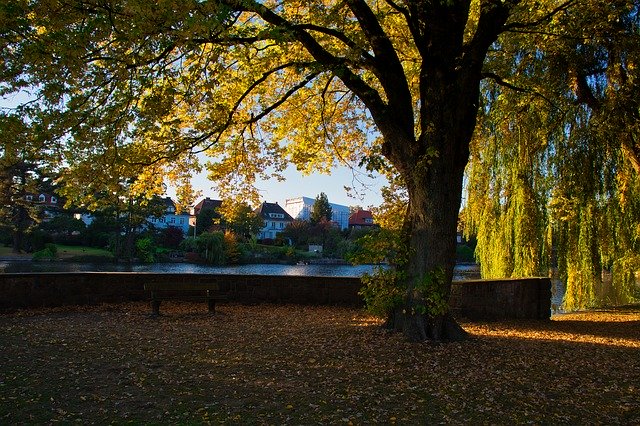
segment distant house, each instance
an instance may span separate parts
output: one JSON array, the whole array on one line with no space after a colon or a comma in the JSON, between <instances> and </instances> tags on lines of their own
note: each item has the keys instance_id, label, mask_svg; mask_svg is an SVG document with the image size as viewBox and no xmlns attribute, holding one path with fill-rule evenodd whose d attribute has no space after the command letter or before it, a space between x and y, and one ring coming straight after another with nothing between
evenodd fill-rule
<instances>
[{"instance_id":1,"label":"distant house","mask_svg":"<svg viewBox=\"0 0 640 426\"><path fill-rule=\"evenodd\" d=\"M200 214L202 210L210 209L214 212L213 219L221 219L221 216L218 211L222 204L222 200L217 200L207 197L202 200L191 208L189 221L189 225L195 227L196 225L197 218Z\"/></svg>"},{"instance_id":2,"label":"distant house","mask_svg":"<svg viewBox=\"0 0 640 426\"><path fill-rule=\"evenodd\" d=\"M376 226L374 222L373 217L371 211L365 210L356 210L349 218L349 229L363 229L370 228Z\"/></svg>"},{"instance_id":3,"label":"distant house","mask_svg":"<svg viewBox=\"0 0 640 426\"><path fill-rule=\"evenodd\" d=\"M177 214L175 203L170 197L166 197L159 200L164 204L165 208L164 213L160 216L153 216L148 218L147 222L157 229L162 229L170 227L175 227L181 230L185 235L188 233L190 220L190 215L186 213Z\"/></svg>"},{"instance_id":4,"label":"distant house","mask_svg":"<svg viewBox=\"0 0 640 426\"><path fill-rule=\"evenodd\" d=\"M59 199L56 195L45 193L33 194L29 193L24 196L26 201L35 205L42 211L42 220L47 221L58 215L62 210L64 203L63 201Z\"/></svg>"},{"instance_id":5,"label":"distant house","mask_svg":"<svg viewBox=\"0 0 640 426\"><path fill-rule=\"evenodd\" d=\"M298 198L286 199L284 208L293 218L308 221L310 218L314 203L316 199L307 197L296 197ZM332 209L332 221L341 229L347 229L349 226L349 218L350 214L349 207L347 206L331 203L329 203Z\"/></svg>"},{"instance_id":6,"label":"distant house","mask_svg":"<svg viewBox=\"0 0 640 426\"><path fill-rule=\"evenodd\" d=\"M258 239L273 239L286 228L287 225L291 223L293 219L290 214L286 211L277 203L271 203L263 202L259 208L255 210L256 214L263 219L263 226L258 235Z\"/></svg>"}]
</instances>

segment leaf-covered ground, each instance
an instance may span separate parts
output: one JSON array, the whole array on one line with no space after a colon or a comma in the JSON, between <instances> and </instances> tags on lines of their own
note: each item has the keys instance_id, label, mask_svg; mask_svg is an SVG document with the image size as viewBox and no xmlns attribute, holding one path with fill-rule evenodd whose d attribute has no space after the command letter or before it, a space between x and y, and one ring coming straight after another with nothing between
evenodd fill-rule
<instances>
[{"instance_id":1,"label":"leaf-covered ground","mask_svg":"<svg viewBox=\"0 0 640 426\"><path fill-rule=\"evenodd\" d=\"M640 424L640 311L636 309L564 315L545 322L463 323L472 336L468 341L452 344L409 344L399 335L383 331L376 320L360 310L350 308L260 305L255 306L221 305L214 316L207 315L205 304L163 303L161 318L150 318L148 305L142 303L28 311L0 314L0 424L73 422L102 424L114 422L155 423L308 424L420 424L443 423L468 424Z\"/></svg>"}]
</instances>

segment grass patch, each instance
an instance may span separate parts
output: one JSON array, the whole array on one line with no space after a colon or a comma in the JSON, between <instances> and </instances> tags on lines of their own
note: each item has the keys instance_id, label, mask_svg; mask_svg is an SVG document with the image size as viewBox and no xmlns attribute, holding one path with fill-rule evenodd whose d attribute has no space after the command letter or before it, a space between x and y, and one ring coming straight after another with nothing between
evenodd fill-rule
<instances>
[{"instance_id":1,"label":"grass patch","mask_svg":"<svg viewBox=\"0 0 640 426\"><path fill-rule=\"evenodd\" d=\"M158 319L150 318L148 304L142 303L27 311L0 315L0 340L3 346L0 365L0 423L124 423L348 424L397 423L509 424L520 423L549 424L637 424L640 420L640 313L637 309L565 315L546 322L520 321L463 324L472 336L468 341L451 344L408 344L401 336L381 330L378 321L362 311L348 308L262 305L254 306L220 305L215 316L208 316L204 304L167 303L162 308L164 314Z\"/></svg>"},{"instance_id":2,"label":"grass patch","mask_svg":"<svg viewBox=\"0 0 640 426\"><path fill-rule=\"evenodd\" d=\"M107 250L98 248L81 246L72 246L56 244L59 257L63 258L67 257L82 256L88 256L105 257L114 258L111 252Z\"/></svg>"}]
</instances>

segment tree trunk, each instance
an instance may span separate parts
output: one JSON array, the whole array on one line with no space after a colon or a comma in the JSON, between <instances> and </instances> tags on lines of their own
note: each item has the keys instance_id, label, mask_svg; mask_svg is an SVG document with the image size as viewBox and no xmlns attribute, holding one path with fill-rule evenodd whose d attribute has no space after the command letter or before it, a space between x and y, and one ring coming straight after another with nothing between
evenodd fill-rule
<instances>
[{"instance_id":1,"label":"tree trunk","mask_svg":"<svg viewBox=\"0 0 640 426\"><path fill-rule=\"evenodd\" d=\"M24 233L22 229L18 228L17 228L13 230L12 247L12 253L16 254L20 254L22 251L23 241L23 237Z\"/></svg>"},{"instance_id":2,"label":"tree trunk","mask_svg":"<svg viewBox=\"0 0 640 426\"><path fill-rule=\"evenodd\" d=\"M14 215L15 219L12 240L12 253L16 254L20 254L24 247L24 241L25 231L29 226L31 224L31 220L27 211L23 206L17 206Z\"/></svg>"},{"instance_id":3,"label":"tree trunk","mask_svg":"<svg viewBox=\"0 0 640 426\"><path fill-rule=\"evenodd\" d=\"M389 326L401 331L412 341L434 340L439 341L452 341L461 340L466 337L466 333L456 322L448 311L448 307L456 255L457 222L461 199L463 169L452 167L444 161L438 161L422 173L416 172L407 184L410 201L408 215L405 225L406 236L409 248L409 260L407 268L407 290L404 306L393 313Z\"/></svg>"},{"instance_id":4,"label":"tree trunk","mask_svg":"<svg viewBox=\"0 0 640 426\"><path fill-rule=\"evenodd\" d=\"M393 315L393 328L402 330L411 341L422 341L427 340L448 341L465 339L466 334L449 313L449 299L456 258L456 242L458 218L461 201L464 171L469 155L469 145L475 125L479 77L452 75L429 92L424 92L422 98L429 107L425 107L422 112L423 121L421 127L425 130L418 140L411 144L412 155L396 155L392 157L406 184L409 197L409 206L404 228L409 250L407 269L407 290L404 307Z\"/></svg>"}]
</instances>

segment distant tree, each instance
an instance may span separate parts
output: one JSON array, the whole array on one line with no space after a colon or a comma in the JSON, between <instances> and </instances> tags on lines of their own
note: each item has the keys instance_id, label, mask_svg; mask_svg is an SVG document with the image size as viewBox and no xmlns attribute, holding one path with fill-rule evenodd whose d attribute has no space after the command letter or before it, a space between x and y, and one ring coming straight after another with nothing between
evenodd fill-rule
<instances>
[{"instance_id":1,"label":"distant tree","mask_svg":"<svg viewBox=\"0 0 640 426\"><path fill-rule=\"evenodd\" d=\"M93 221L87 226L86 230L83 234L82 239L84 245L94 247L105 248L109 245L110 237L119 232L119 225L114 215L100 212L93 216Z\"/></svg>"},{"instance_id":2,"label":"distant tree","mask_svg":"<svg viewBox=\"0 0 640 426\"><path fill-rule=\"evenodd\" d=\"M196 236L200 235L206 232L212 231L214 226L214 219L218 217L218 213L214 209L210 208L203 208L197 216L196 221Z\"/></svg>"},{"instance_id":3,"label":"distant tree","mask_svg":"<svg viewBox=\"0 0 640 426\"><path fill-rule=\"evenodd\" d=\"M163 247L175 249L179 247L180 243L183 241L184 237L183 231L176 227L170 226L160 231L160 243Z\"/></svg>"},{"instance_id":4,"label":"distant tree","mask_svg":"<svg viewBox=\"0 0 640 426\"><path fill-rule=\"evenodd\" d=\"M230 231L226 231L224 234L224 241L223 239L224 247L224 262L227 264L235 264L239 262L240 256L240 252L237 237L234 233Z\"/></svg>"},{"instance_id":5,"label":"distant tree","mask_svg":"<svg viewBox=\"0 0 640 426\"><path fill-rule=\"evenodd\" d=\"M247 203L239 203L229 202L225 200L219 211L222 217L222 222L225 229L232 232L237 237L243 239L247 239L258 234L263 226L263 220L253 210Z\"/></svg>"},{"instance_id":6,"label":"distant tree","mask_svg":"<svg viewBox=\"0 0 640 426\"><path fill-rule=\"evenodd\" d=\"M196 237L196 244L199 255L209 264L220 265L225 264L226 258L224 236L223 232L206 232Z\"/></svg>"},{"instance_id":7,"label":"distant tree","mask_svg":"<svg viewBox=\"0 0 640 426\"><path fill-rule=\"evenodd\" d=\"M316 224L320 222L324 219L331 222L332 213L332 209L330 205L327 197L325 193L321 192L316 198L310 215L310 220L312 224Z\"/></svg>"},{"instance_id":8,"label":"distant tree","mask_svg":"<svg viewBox=\"0 0 640 426\"><path fill-rule=\"evenodd\" d=\"M27 195L38 192L40 183L43 179L41 167L43 149L36 141L32 140L29 127L22 119L14 115L0 114L0 222L8 227L12 235L12 252L19 253L23 247L25 234L40 222L41 211L37 208L35 203L27 199Z\"/></svg>"},{"instance_id":9,"label":"distant tree","mask_svg":"<svg viewBox=\"0 0 640 426\"><path fill-rule=\"evenodd\" d=\"M309 233L309 243L321 245L323 246L323 256L335 256L339 242L343 240L341 232L332 222L323 217L318 223L311 225Z\"/></svg>"},{"instance_id":10,"label":"distant tree","mask_svg":"<svg viewBox=\"0 0 640 426\"><path fill-rule=\"evenodd\" d=\"M307 246L309 242L310 233L312 225L307 221L297 219L292 222L286 226L282 233L279 234L282 238L290 240L292 245L296 247L302 248Z\"/></svg>"},{"instance_id":11,"label":"distant tree","mask_svg":"<svg viewBox=\"0 0 640 426\"><path fill-rule=\"evenodd\" d=\"M65 235L70 235L74 233L79 233L85 230L86 226L83 221L75 218L68 214L61 214L54 217L50 220L41 224L40 229L54 234Z\"/></svg>"}]
</instances>

